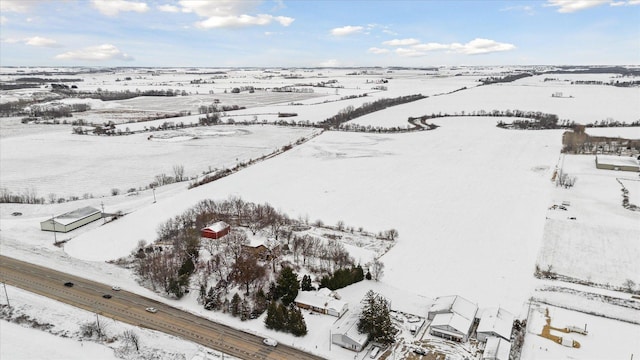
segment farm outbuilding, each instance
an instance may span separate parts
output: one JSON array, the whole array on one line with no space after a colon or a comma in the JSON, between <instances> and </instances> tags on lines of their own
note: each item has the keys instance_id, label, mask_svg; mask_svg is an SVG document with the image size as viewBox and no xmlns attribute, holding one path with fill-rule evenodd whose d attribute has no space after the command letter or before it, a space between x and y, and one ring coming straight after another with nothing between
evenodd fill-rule
<instances>
[{"instance_id":1,"label":"farm outbuilding","mask_svg":"<svg viewBox=\"0 0 640 360\"><path fill-rule=\"evenodd\" d=\"M296 305L300 308L307 309L323 314L331 315L336 317L340 317L346 313L348 309L348 303L329 296L323 295L315 291L300 291L295 300Z\"/></svg>"},{"instance_id":2,"label":"farm outbuilding","mask_svg":"<svg viewBox=\"0 0 640 360\"><path fill-rule=\"evenodd\" d=\"M432 320L430 326L430 334L436 336L455 341L464 342L468 340L469 334L474 323L476 314L478 310L477 305L459 296L451 296L439 297L431 307L428 313L428 319Z\"/></svg>"},{"instance_id":3,"label":"farm outbuilding","mask_svg":"<svg viewBox=\"0 0 640 360\"><path fill-rule=\"evenodd\" d=\"M52 231L66 233L103 217L101 211L92 207L83 207L61 215L59 215L41 222L41 230L46 231Z\"/></svg>"},{"instance_id":4,"label":"farm outbuilding","mask_svg":"<svg viewBox=\"0 0 640 360\"><path fill-rule=\"evenodd\" d=\"M331 342L344 348L358 352L362 351L368 342L368 335L359 332L357 327L360 315L360 309L349 311L333 325L331 332Z\"/></svg>"},{"instance_id":5,"label":"farm outbuilding","mask_svg":"<svg viewBox=\"0 0 640 360\"><path fill-rule=\"evenodd\" d=\"M201 229L201 237L213 239L219 239L227 235L230 231L230 225L223 221L219 221L209 226Z\"/></svg>"},{"instance_id":6,"label":"farm outbuilding","mask_svg":"<svg viewBox=\"0 0 640 360\"><path fill-rule=\"evenodd\" d=\"M595 159L596 164L596 168L600 169L613 170L623 171L640 172L640 161L632 156L623 156L601 155L597 155Z\"/></svg>"},{"instance_id":7,"label":"farm outbuilding","mask_svg":"<svg viewBox=\"0 0 640 360\"><path fill-rule=\"evenodd\" d=\"M503 339L499 337L488 337L485 348L482 356L482 360L508 360L510 354L511 346L510 342Z\"/></svg>"},{"instance_id":8,"label":"farm outbuilding","mask_svg":"<svg viewBox=\"0 0 640 360\"><path fill-rule=\"evenodd\" d=\"M510 342L514 319L514 315L502 308L492 308L483 312L480 318L480 321L477 330L477 338L479 341L486 342L489 337L499 337Z\"/></svg>"}]
</instances>

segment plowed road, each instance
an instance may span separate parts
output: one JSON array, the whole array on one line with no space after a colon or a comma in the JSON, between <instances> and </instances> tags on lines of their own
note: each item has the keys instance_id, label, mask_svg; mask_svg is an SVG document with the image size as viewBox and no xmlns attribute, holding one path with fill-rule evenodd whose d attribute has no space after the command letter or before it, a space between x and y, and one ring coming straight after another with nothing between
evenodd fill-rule
<instances>
[{"instance_id":1,"label":"plowed road","mask_svg":"<svg viewBox=\"0 0 640 360\"><path fill-rule=\"evenodd\" d=\"M261 338L200 317L165 304L124 290L118 291L112 290L110 285L103 284L65 273L2 256L0 256L0 279L7 284L75 306L126 323L159 331L182 338L242 359L272 359L276 360L295 359L322 359L322 358L282 344L275 347L264 345ZM154 313L145 312L146 307L155 307L158 311ZM65 281L74 283L73 287L64 286ZM111 299L102 298L104 294L112 295Z\"/></svg>"}]
</instances>

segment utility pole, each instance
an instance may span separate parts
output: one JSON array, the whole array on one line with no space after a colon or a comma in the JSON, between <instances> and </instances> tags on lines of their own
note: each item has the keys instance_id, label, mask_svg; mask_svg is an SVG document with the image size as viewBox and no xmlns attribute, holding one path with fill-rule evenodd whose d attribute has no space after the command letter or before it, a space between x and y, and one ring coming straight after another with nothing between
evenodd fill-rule
<instances>
[{"instance_id":1,"label":"utility pole","mask_svg":"<svg viewBox=\"0 0 640 360\"><path fill-rule=\"evenodd\" d=\"M104 209L104 203L101 201L102 216L103 220L103 224L106 224L106 219Z\"/></svg>"},{"instance_id":2,"label":"utility pole","mask_svg":"<svg viewBox=\"0 0 640 360\"><path fill-rule=\"evenodd\" d=\"M5 290L5 296L7 300L7 304L9 308L11 308L10 304L9 299L6 288L6 283L3 282L4 292Z\"/></svg>"},{"instance_id":3,"label":"utility pole","mask_svg":"<svg viewBox=\"0 0 640 360\"><path fill-rule=\"evenodd\" d=\"M53 230L54 238L54 245L57 244L56 226L54 219L55 218L53 214L51 220Z\"/></svg>"},{"instance_id":4,"label":"utility pole","mask_svg":"<svg viewBox=\"0 0 640 360\"><path fill-rule=\"evenodd\" d=\"M154 199L153 203L156 203L155 188L156 187L152 187L153 195Z\"/></svg>"}]
</instances>

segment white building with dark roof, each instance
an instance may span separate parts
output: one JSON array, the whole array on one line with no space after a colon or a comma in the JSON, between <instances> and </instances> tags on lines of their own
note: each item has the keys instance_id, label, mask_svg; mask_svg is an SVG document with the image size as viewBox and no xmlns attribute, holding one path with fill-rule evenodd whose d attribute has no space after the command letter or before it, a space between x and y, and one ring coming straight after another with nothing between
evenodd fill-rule
<instances>
[{"instance_id":1,"label":"white building with dark roof","mask_svg":"<svg viewBox=\"0 0 640 360\"><path fill-rule=\"evenodd\" d=\"M83 207L61 215L59 215L41 222L41 230L46 231L52 231L65 233L92 222L102 217L102 212L99 210L92 207Z\"/></svg>"},{"instance_id":2,"label":"white building with dark roof","mask_svg":"<svg viewBox=\"0 0 640 360\"><path fill-rule=\"evenodd\" d=\"M486 345L482 356L482 360L508 360L511 348L510 342L503 339L499 337L489 337L486 342Z\"/></svg>"},{"instance_id":3,"label":"white building with dark roof","mask_svg":"<svg viewBox=\"0 0 640 360\"><path fill-rule=\"evenodd\" d=\"M441 297L437 298L428 313L428 319L432 320L430 326L430 334L436 336L455 341L463 342L467 341L473 325L478 308L477 305L459 296L458 295Z\"/></svg>"},{"instance_id":4,"label":"white building with dark roof","mask_svg":"<svg viewBox=\"0 0 640 360\"><path fill-rule=\"evenodd\" d=\"M502 338L510 342L514 319L514 315L502 308L493 308L484 311L481 316L477 331L477 338L479 341L486 342L489 337L493 336Z\"/></svg>"}]
</instances>

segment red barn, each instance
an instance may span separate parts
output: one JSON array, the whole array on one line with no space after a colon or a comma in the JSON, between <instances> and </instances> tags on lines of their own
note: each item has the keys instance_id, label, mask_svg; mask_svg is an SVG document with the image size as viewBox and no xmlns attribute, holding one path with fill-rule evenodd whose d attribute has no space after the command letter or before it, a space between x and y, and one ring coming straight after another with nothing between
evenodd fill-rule
<instances>
[{"instance_id":1,"label":"red barn","mask_svg":"<svg viewBox=\"0 0 640 360\"><path fill-rule=\"evenodd\" d=\"M223 237L229 233L230 229L230 225L222 221L219 221L209 226L201 229L201 237L213 239L219 239Z\"/></svg>"}]
</instances>

